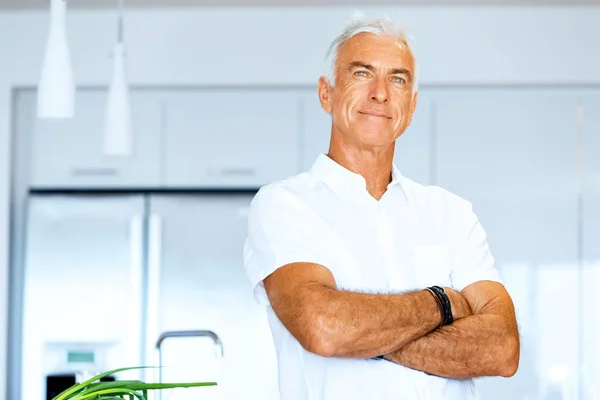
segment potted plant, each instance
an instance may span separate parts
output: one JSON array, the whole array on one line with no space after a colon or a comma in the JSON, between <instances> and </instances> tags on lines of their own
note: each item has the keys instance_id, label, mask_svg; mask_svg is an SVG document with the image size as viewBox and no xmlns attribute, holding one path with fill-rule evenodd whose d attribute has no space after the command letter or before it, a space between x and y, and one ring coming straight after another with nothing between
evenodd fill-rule
<instances>
[{"instance_id":1,"label":"potted plant","mask_svg":"<svg viewBox=\"0 0 600 400\"><path fill-rule=\"evenodd\" d=\"M85 382L78 383L53 398L53 400L143 400L148 400L148 391L177 388L185 388L207 386L216 386L216 382L164 383L147 383L137 380L127 380L108 382L100 382L101 378L123 371L135 369L147 368L149 367L130 367L108 371L93 377Z\"/></svg>"}]
</instances>

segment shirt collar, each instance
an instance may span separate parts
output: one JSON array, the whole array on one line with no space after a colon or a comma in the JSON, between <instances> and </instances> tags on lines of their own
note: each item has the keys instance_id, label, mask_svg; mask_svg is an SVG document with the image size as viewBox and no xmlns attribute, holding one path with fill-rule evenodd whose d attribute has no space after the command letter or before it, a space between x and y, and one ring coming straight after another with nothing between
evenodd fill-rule
<instances>
[{"instance_id":1,"label":"shirt collar","mask_svg":"<svg viewBox=\"0 0 600 400\"><path fill-rule=\"evenodd\" d=\"M322 181L334 191L339 190L345 191L347 190L358 189L366 192L366 181L363 176L349 170L336 162L325 154L320 154L313 165L311 170L313 174ZM402 175L394 163L392 165L392 180L388 185L388 189L394 186L401 186Z\"/></svg>"}]
</instances>

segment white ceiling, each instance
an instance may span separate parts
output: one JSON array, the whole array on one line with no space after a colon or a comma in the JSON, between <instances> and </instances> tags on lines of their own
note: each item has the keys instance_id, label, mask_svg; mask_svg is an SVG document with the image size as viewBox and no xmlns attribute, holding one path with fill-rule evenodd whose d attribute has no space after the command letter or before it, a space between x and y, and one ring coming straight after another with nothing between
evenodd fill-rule
<instances>
[{"instance_id":1,"label":"white ceiling","mask_svg":"<svg viewBox=\"0 0 600 400\"><path fill-rule=\"evenodd\" d=\"M458 5L491 6L503 5L512 6L547 6L600 5L600 0L125 0L125 7L212 7L235 6L239 7L246 6L363 6L392 5L396 6L409 5L413 6L434 5ZM0 0L0 9L32 9L48 7L49 0ZM117 0L69 0L68 8L113 8L117 4Z\"/></svg>"}]
</instances>

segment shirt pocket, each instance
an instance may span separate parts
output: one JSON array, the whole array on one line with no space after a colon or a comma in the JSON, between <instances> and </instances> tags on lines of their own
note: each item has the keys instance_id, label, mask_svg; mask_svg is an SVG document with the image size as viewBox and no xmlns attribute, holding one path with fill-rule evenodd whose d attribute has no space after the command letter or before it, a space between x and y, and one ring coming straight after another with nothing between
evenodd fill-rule
<instances>
[{"instance_id":1,"label":"shirt pocket","mask_svg":"<svg viewBox=\"0 0 600 400\"><path fill-rule=\"evenodd\" d=\"M422 288L436 285L449 287L451 284L452 254L450 246L446 245L418 245L413 248L413 260L415 284L418 288Z\"/></svg>"}]
</instances>

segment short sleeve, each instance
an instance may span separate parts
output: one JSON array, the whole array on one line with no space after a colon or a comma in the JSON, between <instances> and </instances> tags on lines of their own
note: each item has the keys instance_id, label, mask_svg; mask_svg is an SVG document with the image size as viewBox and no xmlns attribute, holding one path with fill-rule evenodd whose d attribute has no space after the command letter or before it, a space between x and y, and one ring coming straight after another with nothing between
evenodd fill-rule
<instances>
[{"instance_id":1,"label":"short sleeve","mask_svg":"<svg viewBox=\"0 0 600 400\"><path fill-rule=\"evenodd\" d=\"M248 217L248 232L244 247L244 267L248 278L253 288L254 297L259 304L270 304L262 281L280 267L295 262L308 262L323 265L328 264L323 247L319 242L318 235L318 220L315 213L304 203L298 195L284 188L266 186L257 193L251 204Z\"/></svg>"},{"instance_id":2,"label":"short sleeve","mask_svg":"<svg viewBox=\"0 0 600 400\"><path fill-rule=\"evenodd\" d=\"M452 285L455 290L461 291L467 286L478 281L487 280L502 283L499 272L495 266L495 261L491 253L487 240L487 236L478 218L474 212L471 203L465 202L466 204L459 208L461 211L456 215L460 217L457 223L457 235L456 254L451 277L452 281Z\"/></svg>"}]
</instances>

